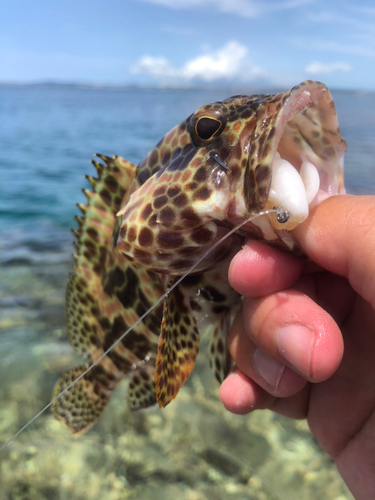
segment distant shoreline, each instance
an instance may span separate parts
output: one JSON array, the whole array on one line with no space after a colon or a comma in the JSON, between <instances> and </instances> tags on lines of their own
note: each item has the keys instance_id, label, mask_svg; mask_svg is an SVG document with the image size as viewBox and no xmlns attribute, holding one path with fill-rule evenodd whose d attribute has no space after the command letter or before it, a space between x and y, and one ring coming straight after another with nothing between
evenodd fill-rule
<instances>
[{"instance_id":1,"label":"distant shoreline","mask_svg":"<svg viewBox=\"0 0 375 500\"><path fill-rule=\"evenodd\" d=\"M264 87L260 86L248 87L240 86L210 86L206 85L198 86L174 86L170 85L166 86L151 86L131 84L127 85L101 84L78 82L13 82L0 82L0 88L8 87L13 88L66 88L88 90L103 90L126 91L167 91L171 90L184 91L207 91L228 90L232 90L240 88L247 88L247 91L254 92L264 91ZM272 91L280 91L280 89L273 88Z\"/></svg>"},{"instance_id":2,"label":"distant shoreline","mask_svg":"<svg viewBox=\"0 0 375 500\"><path fill-rule=\"evenodd\" d=\"M101 84L78 82L50 82L46 81L38 82L0 82L0 89L9 88L15 89L17 88L60 89L88 90L109 91L158 91L162 92L169 91L174 91L209 92L216 91L241 92L246 94L267 93L275 93L285 91L285 88L279 87L270 87L258 85L253 87L248 87L243 85L239 86L211 86L207 85L197 86L149 86L135 85L137 84L121 85ZM332 92L364 94L373 94L375 91L368 90L354 89L330 88Z\"/></svg>"}]
</instances>

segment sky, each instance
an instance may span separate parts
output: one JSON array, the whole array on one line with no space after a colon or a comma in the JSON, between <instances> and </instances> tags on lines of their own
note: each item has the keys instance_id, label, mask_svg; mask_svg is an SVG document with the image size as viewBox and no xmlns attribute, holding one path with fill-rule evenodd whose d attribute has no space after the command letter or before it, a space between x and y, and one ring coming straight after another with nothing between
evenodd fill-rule
<instances>
[{"instance_id":1,"label":"sky","mask_svg":"<svg viewBox=\"0 0 375 500\"><path fill-rule=\"evenodd\" d=\"M0 82L15 83L56 82L107 85L177 86L182 87L205 85L212 87L264 87L287 88L307 79L319 80L336 89L375 90L375 4L373 0L68 0L0 0Z\"/></svg>"}]
</instances>

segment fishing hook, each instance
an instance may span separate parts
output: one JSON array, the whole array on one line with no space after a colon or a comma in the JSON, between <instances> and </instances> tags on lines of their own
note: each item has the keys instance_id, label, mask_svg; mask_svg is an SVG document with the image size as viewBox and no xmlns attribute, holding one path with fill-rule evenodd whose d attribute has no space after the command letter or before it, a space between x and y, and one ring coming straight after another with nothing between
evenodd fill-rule
<instances>
[{"instance_id":1,"label":"fishing hook","mask_svg":"<svg viewBox=\"0 0 375 500\"><path fill-rule=\"evenodd\" d=\"M286 211L278 207L273 207L274 210L276 210L276 214L277 220L279 223L285 223L290 219L291 215L289 211Z\"/></svg>"}]
</instances>

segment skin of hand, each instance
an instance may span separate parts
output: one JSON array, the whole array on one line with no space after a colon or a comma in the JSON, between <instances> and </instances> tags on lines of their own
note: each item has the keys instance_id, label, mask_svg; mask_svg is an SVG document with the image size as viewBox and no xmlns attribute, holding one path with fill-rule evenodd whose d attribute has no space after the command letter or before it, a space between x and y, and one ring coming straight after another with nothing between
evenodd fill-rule
<instances>
[{"instance_id":1,"label":"skin of hand","mask_svg":"<svg viewBox=\"0 0 375 500\"><path fill-rule=\"evenodd\" d=\"M333 458L342 477L357 500L375 498L375 196L357 196L341 195L328 198L311 211L309 218L292 232L308 259L304 260L256 241L248 241L232 261L229 271L229 280L234 289L244 296L243 306L235 318L228 340L228 346L236 366L220 387L220 397L225 407L232 412L242 414L258 409L266 408L293 418L307 418L311 430L324 450Z\"/></svg>"}]
</instances>

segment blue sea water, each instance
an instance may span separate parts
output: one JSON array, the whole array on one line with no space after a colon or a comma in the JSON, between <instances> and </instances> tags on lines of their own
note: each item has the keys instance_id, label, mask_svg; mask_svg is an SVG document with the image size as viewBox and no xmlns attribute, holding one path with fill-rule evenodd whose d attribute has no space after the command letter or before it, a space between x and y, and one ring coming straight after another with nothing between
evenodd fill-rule
<instances>
[{"instance_id":1,"label":"blue sea water","mask_svg":"<svg viewBox=\"0 0 375 500\"><path fill-rule=\"evenodd\" d=\"M77 212L74 204L84 200L79 190L86 185L82 175L94 173L89 161L96 152L109 155L118 154L137 164L165 133L202 104L228 97L228 91L188 90L120 90L49 86L25 86L21 87L0 87L0 114L1 118L0 139L0 234L11 238L22 233L24 237L45 242L46 232L51 231L57 239L61 228L74 227L73 214ZM348 144L345 166L346 191L357 194L375 193L375 93L333 92L342 134Z\"/></svg>"},{"instance_id":2,"label":"blue sea water","mask_svg":"<svg viewBox=\"0 0 375 500\"><path fill-rule=\"evenodd\" d=\"M213 93L186 91L127 90L123 91L83 89L60 87L23 87L0 89L2 125L1 137L2 141L0 163L1 167L0 204L2 231L12 228L28 229L32 226L38 232L40 227L50 224L56 227L68 227L72 225L72 217L75 212L74 203L83 199L78 190L86 184L82 178L84 174L93 173L93 169L88 162L95 152L109 155L118 154L137 164L167 131L207 100L216 99L224 95L219 92Z\"/></svg>"},{"instance_id":3,"label":"blue sea water","mask_svg":"<svg viewBox=\"0 0 375 500\"><path fill-rule=\"evenodd\" d=\"M66 340L64 322L64 290L71 265L72 237L69 228L76 226L73 216L79 212L74 203L85 201L81 191L88 184L82 176L96 172L89 162L95 152L111 156L115 153L137 164L166 132L203 104L222 99L239 91L211 90L96 89L46 85L0 88L0 443L5 441L50 400L53 384L67 367L77 366ZM270 413L256 413L248 417L233 416L224 411L215 393L217 386L210 373L204 378L207 360L203 354L197 357L197 368L175 401L164 412L131 414L126 408L124 390L119 387L104 415L91 431L74 441L47 412L0 455L0 498L25 499L110 499L135 498L204 500L281 499L351 499L328 457L322 453L306 427ZM333 92L341 131L348 145L345 163L345 180L347 191L354 194L375 194L375 93Z\"/></svg>"}]
</instances>

